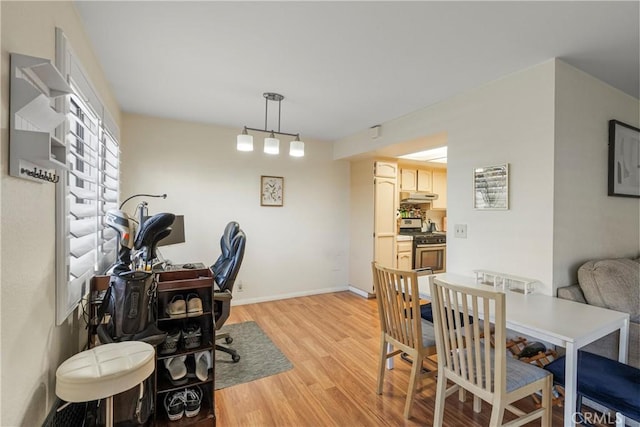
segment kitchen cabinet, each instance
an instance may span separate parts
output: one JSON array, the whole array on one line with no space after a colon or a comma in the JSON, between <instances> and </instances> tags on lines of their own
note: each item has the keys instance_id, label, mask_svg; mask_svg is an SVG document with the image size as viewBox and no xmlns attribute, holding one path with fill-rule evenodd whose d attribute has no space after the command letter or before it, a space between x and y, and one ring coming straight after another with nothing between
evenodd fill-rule
<instances>
[{"instance_id":1,"label":"kitchen cabinet","mask_svg":"<svg viewBox=\"0 0 640 427\"><path fill-rule=\"evenodd\" d=\"M417 169L407 169L403 168L400 172L400 191L416 191L417 187Z\"/></svg>"},{"instance_id":2,"label":"kitchen cabinet","mask_svg":"<svg viewBox=\"0 0 640 427\"><path fill-rule=\"evenodd\" d=\"M395 240L397 223L396 220L396 212L398 205L397 170L397 164L389 162L375 162L374 167L374 260L382 266L390 268L394 268L397 262L396 255L396 244Z\"/></svg>"},{"instance_id":3,"label":"kitchen cabinet","mask_svg":"<svg viewBox=\"0 0 640 427\"><path fill-rule=\"evenodd\" d=\"M445 170L434 170L432 174L433 178L432 184L433 186L433 193L437 194L438 198L432 202L432 209L446 209L447 205L447 174Z\"/></svg>"},{"instance_id":4,"label":"kitchen cabinet","mask_svg":"<svg viewBox=\"0 0 640 427\"><path fill-rule=\"evenodd\" d=\"M425 169L413 169L403 168L400 172L400 191L407 191L432 192L432 171Z\"/></svg>"},{"instance_id":5,"label":"kitchen cabinet","mask_svg":"<svg viewBox=\"0 0 640 427\"><path fill-rule=\"evenodd\" d=\"M163 354L161 350L156 353L156 389L155 426L216 426L215 411L215 325L213 321L213 298L214 282L210 269L203 269L168 271L158 273L157 278L158 301L157 306L157 324L159 329L169 332L178 330L183 333L188 332L188 336L182 335L177 348L173 353ZM202 399L199 413L193 417L184 417L179 421L170 421L165 410L164 401L168 394L179 392L188 388L193 389L199 388L202 392ZM167 313L167 308L174 297L186 298L191 295L199 297L202 302L202 312L183 317L170 317ZM189 373L183 384L177 385L170 382L165 362L175 357L186 357L185 363ZM194 374L197 354L205 351L210 353L213 366L204 380Z\"/></svg>"},{"instance_id":6,"label":"kitchen cabinet","mask_svg":"<svg viewBox=\"0 0 640 427\"><path fill-rule=\"evenodd\" d=\"M422 192L432 192L432 171L419 169L417 172L417 191Z\"/></svg>"},{"instance_id":7,"label":"kitchen cabinet","mask_svg":"<svg viewBox=\"0 0 640 427\"><path fill-rule=\"evenodd\" d=\"M397 241L397 269L406 271L412 269L413 263L412 255L413 243L410 239L409 241Z\"/></svg>"}]
</instances>

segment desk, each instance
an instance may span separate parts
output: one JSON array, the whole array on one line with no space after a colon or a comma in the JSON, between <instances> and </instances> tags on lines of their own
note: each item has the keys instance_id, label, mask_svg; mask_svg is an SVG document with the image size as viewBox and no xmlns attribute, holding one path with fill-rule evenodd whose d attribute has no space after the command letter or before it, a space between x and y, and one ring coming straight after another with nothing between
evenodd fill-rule
<instances>
[{"instance_id":1,"label":"desk","mask_svg":"<svg viewBox=\"0 0 640 427\"><path fill-rule=\"evenodd\" d=\"M195 270L204 269L207 267L202 263L187 263L183 264L167 264L164 268L158 269L154 269L154 272L178 271L181 270ZM189 265L189 264L193 266L191 269L184 268L184 265Z\"/></svg>"},{"instance_id":2,"label":"desk","mask_svg":"<svg viewBox=\"0 0 640 427\"><path fill-rule=\"evenodd\" d=\"M516 292L506 291L506 328L566 348L564 422L564 426L575 426L573 414L576 410L577 366L577 355L578 349L616 330L620 330L619 361L626 364L629 327L629 314L539 294L524 295ZM430 299L430 281L436 280L452 284L472 287L493 289L492 286L478 284L475 278L447 273L419 277L418 281L420 298ZM488 315L493 322L493 313Z\"/></svg>"}]
</instances>

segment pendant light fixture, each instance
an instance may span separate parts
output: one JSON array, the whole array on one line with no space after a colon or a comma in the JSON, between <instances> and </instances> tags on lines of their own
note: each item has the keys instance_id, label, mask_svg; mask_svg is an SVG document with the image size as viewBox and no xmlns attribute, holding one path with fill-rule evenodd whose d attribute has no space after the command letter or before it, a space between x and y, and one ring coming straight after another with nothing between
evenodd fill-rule
<instances>
[{"instance_id":1,"label":"pendant light fixture","mask_svg":"<svg viewBox=\"0 0 640 427\"><path fill-rule=\"evenodd\" d=\"M268 137L264 139L264 152L268 154L275 154L273 155L279 154L279 139L275 138L274 132L272 131Z\"/></svg>"},{"instance_id":2,"label":"pendant light fixture","mask_svg":"<svg viewBox=\"0 0 640 427\"><path fill-rule=\"evenodd\" d=\"M299 134L281 132L280 127L281 101L285 98L281 94L270 92L266 92L262 94L265 99L265 124L264 129L253 128L245 126L241 134L237 135L237 151L253 151L253 136L247 133L248 130L252 131L270 133L264 140L264 153L275 155L279 154L279 147L280 141L275 135L285 135L295 137L295 140L291 141L289 155L295 157L304 157L304 142L300 140ZM278 102L278 130L267 130L268 108L270 101Z\"/></svg>"},{"instance_id":3,"label":"pendant light fixture","mask_svg":"<svg viewBox=\"0 0 640 427\"><path fill-rule=\"evenodd\" d=\"M246 126L241 134L237 135L237 151L253 151L253 136L248 134Z\"/></svg>"},{"instance_id":4,"label":"pendant light fixture","mask_svg":"<svg viewBox=\"0 0 640 427\"><path fill-rule=\"evenodd\" d=\"M304 155L304 142L300 141L299 136L300 135L297 135L295 140L291 141L290 144L290 150L289 152L290 156L297 157L303 157Z\"/></svg>"}]
</instances>

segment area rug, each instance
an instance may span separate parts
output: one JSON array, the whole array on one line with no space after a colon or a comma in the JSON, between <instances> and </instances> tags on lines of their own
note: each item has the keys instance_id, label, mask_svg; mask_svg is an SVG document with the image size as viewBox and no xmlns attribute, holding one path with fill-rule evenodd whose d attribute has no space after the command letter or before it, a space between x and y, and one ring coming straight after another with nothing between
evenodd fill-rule
<instances>
[{"instance_id":1,"label":"area rug","mask_svg":"<svg viewBox=\"0 0 640 427\"><path fill-rule=\"evenodd\" d=\"M216 390L274 375L292 369L293 365L256 323L252 321L226 325L221 328L220 332L228 332L234 341L228 346L237 351L242 359L237 363L233 363L229 354L219 351L215 351L215 386ZM220 340L219 344L225 345L224 340Z\"/></svg>"}]
</instances>

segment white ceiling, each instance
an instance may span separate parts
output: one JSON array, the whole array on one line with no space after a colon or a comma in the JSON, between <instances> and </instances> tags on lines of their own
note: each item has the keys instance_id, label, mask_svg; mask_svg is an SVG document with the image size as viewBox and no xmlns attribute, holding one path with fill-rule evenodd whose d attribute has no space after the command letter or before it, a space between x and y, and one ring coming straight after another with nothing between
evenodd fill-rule
<instances>
[{"instance_id":1,"label":"white ceiling","mask_svg":"<svg viewBox=\"0 0 640 427\"><path fill-rule=\"evenodd\" d=\"M285 2L79 1L75 2L95 51L123 111L230 126L264 128L264 99L261 93L268 91L282 93L281 130L314 139L335 140L427 106L506 75L557 57L638 98L639 94L640 57L639 2L309 2ZM277 128L275 104L270 102L269 129Z\"/></svg>"}]
</instances>

